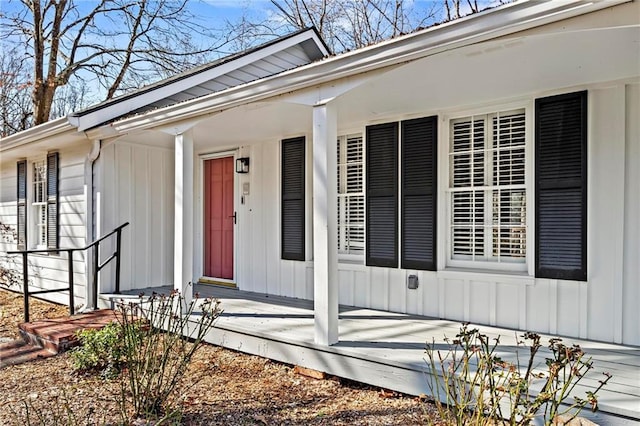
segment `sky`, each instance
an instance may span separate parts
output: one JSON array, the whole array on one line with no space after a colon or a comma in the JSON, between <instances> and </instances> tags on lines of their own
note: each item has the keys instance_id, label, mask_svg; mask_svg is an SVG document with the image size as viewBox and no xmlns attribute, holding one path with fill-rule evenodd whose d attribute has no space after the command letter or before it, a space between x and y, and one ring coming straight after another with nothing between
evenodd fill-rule
<instances>
[{"instance_id":1,"label":"sky","mask_svg":"<svg viewBox=\"0 0 640 426\"><path fill-rule=\"evenodd\" d=\"M199 19L197 23L209 29L215 34L224 36L228 34L229 26L239 22L244 17L250 22L263 22L268 19L276 24L284 22L282 18L278 18L277 10L270 0L189 0L188 5L189 11ZM267 41L265 37L248 36L244 40L230 43L208 54L205 60L211 60L255 45ZM421 18L427 15L434 5L441 9L443 0L405 0L405 10ZM90 86L90 91L97 99L103 96L104 89L97 80L93 79L88 75L81 74L83 80L87 81ZM0 14L4 13L8 15L21 6L19 0L0 0ZM89 11L97 4L98 0L75 0L75 4L79 7L81 14L83 10ZM192 39L202 46L210 46L215 43L195 33L191 33ZM108 28L112 25L117 28L118 23L108 19L103 18L99 25ZM293 29L280 26L277 31L280 36ZM498 2L498 0L479 0L480 6ZM434 20L429 20L420 25L425 26L432 24ZM1 39L0 44L6 43L5 39ZM116 37L127 37L124 33ZM100 39L95 39L96 43L101 44ZM466 7L466 1L461 3ZM0 45L0 52L4 47ZM269 38L273 37L272 33Z\"/></svg>"}]
</instances>

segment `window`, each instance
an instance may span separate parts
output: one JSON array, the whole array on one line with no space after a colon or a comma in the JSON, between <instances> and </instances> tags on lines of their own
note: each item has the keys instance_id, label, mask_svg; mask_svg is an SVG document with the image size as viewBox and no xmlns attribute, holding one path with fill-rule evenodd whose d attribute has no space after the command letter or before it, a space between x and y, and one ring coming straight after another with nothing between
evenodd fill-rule
<instances>
[{"instance_id":1,"label":"window","mask_svg":"<svg viewBox=\"0 0 640 426\"><path fill-rule=\"evenodd\" d=\"M46 248L47 242L47 198L46 194L47 188L47 181L46 164L45 160L33 162L33 180L32 184L33 190L33 196L31 204L34 221L34 243L37 248Z\"/></svg>"},{"instance_id":2,"label":"window","mask_svg":"<svg viewBox=\"0 0 640 426\"><path fill-rule=\"evenodd\" d=\"M519 110L467 117L453 120L450 124L449 179L450 213L449 231L451 264L461 261L483 262L489 264L512 264L507 269L525 269L527 249L525 151L525 110Z\"/></svg>"},{"instance_id":3,"label":"window","mask_svg":"<svg viewBox=\"0 0 640 426\"><path fill-rule=\"evenodd\" d=\"M26 159L17 162L17 209L18 251L30 248L38 248L57 249L59 237L58 180L58 153L54 152L48 154L45 160L32 161L28 170Z\"/></svg>"},{"instance_id":4,"label":"window","mask_svg":"<svg viewBox=\"0 0 640 426\"><path fill-rule=\"evenodd\" d=\"M365 232L365 205L363 179L364 156L363 151L363 139L361 133L339 137L337 145L337 169L338 201L337 206L338 222L338 253L345 255L360 255L364 254Z\"/></svg>"}]
</instances>

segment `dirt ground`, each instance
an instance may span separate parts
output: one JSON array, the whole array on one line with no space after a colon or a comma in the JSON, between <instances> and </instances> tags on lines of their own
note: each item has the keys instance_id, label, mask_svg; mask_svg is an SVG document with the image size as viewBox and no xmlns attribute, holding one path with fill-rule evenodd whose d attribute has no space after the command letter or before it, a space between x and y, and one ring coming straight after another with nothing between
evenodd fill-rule
<instances>
[{"instance_id":1,"label":"dirt ground","mask_svg":"<svg viewBox=\"0 0 640 426\"><path fill-rule=\"evenodd\" d=\"M426 424L436 419L433 406L414 397L399 394L330 376L321 381L294 373L292 366L205 344L197 354L180 392L182 400L182 424L193 425L408 425ZM74 372L69 355L64 355L0 369L0 425L26 425L27 410L32 424L56 424L56 419L64 419L64 425L73 412L74 424L83 425L119 424L119 408L115 397L120 391L119 380L108 381ZM0 338L17 337L17 324L22 321L22 296L0 290ZM32 319L67 315L66 307L34 300L31 309Z\"/></svg>"}]
</instances>

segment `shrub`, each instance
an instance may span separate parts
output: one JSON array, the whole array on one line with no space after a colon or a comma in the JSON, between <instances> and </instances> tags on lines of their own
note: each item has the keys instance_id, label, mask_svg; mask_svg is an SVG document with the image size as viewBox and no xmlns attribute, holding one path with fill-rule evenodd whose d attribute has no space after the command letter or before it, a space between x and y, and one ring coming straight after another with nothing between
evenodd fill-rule
<instances>
[{"instance_id":1,"label":"shrub","mask_svg":"<svg viewBox=\"0 0 640 426\"><path fill-rule=\"evenodd\" d=\"M89 372L96 372L106 379L111 379L117 377L125 361L125 348L123 342L124 330L122 325L117 322L113 322L100 329L88 329L78 332L77 336L81 345L73 349L70 354L75 369L80 371ZM131 332L135 332L139 337L139 331L131 329Z\"/></svg>"},{"instance_id":2,"label":"shrub","mask_svg":"<svg viewBox=\"0 0 640 426\"><path fill-rule=\"evenodd\" d=\"M150 298L140 298L137 302L121 303L118 308L121 315L122 338L121 343L126 366L121 377L121 392L119 398L123 420L128 417L129 408L133 409L133 417L146 419L171 418L178 412L176 391L194 355L203 342L203 339L221 312L218 300L208 298L199 302L196 298L189 304L185 303L184 297L173 291L169 296L153 294Z\"/></svg>"},{"instance_id":3,"label":"shrub","mask_svg":"<svg viewBox=\"0 0 640 426\"><path fill-rule=\"evenodd\" d=\"M491 424L529 425L535 417L542 417L545 425L550 425L559 416L569 419L575 418L586 405L590 405L593 410L597 409L597 393L610 380L610 374L604 373L606 377L594 391L587 392L585 398L574 397L573 403L567 402L575 387L586 373L594 367L591 359L585 357L579 346L565 346L560 339L551 339L548 346L551 356L546 359L546 371L536 370L535 358L541 347L540 336L534 333L525 333L517 346L529 348L526 367L522 368L518 357L516 363L506 362L497 355L499 337L491 344L487 336L464 323L453 341L445 337L448 347L445 351L437 350L434 340L426 349L429 378L428 385L440 415L449 424L471 424L478 425ZM539 392L533 391L538 386Z\"/></svg>"}]
</instances>

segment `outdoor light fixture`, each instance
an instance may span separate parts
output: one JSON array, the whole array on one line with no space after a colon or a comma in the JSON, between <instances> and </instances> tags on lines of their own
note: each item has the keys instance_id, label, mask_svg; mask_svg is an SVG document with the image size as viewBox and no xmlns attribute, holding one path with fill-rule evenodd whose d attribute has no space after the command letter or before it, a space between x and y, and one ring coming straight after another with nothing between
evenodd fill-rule
<instances>
[{"instance_id":1,"label":"outdoor light fixture","mask_svg":"<svg viewBox=\"0 0 640 426\"><path fill-rule=\"evenodd\" d=\"M236 161L236 173L248 173L249 171L249 167L250 159L247 157L243 157L241 158L237 158Z\"/></svg>"}]
</instances>

